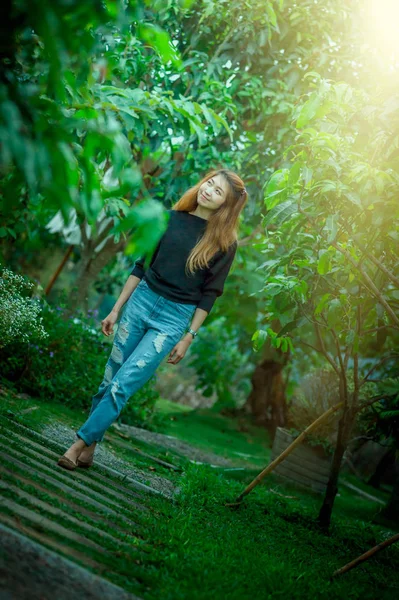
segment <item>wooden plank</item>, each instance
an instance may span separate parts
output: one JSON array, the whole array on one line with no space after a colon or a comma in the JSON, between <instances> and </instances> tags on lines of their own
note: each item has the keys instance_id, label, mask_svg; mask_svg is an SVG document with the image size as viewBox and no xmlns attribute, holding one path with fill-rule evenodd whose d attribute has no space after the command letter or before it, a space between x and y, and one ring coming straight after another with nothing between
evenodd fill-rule
<instances>
[{"instance_id":1,"label":"wooden plank","mask_svg":"<svg viewBox=\"0 0 399 600\"><path fill-rule=\"evenodd\" d=\"M130 511L132 507L136 508L142 511L144 510L148 511L148 508L134 502L118 493L112 491L111 489L99 484L94 484L102 491L94 490L89 479L85 478L80 482L82 479L76 471L67 471L56 465L51 462L52 466L46 466L43 461L38 461L31 457L16 450L9 445L7 448L9 454L8 458L12 461L11 456L15 456L21 459L28 458L31 466L35 466L38 470L51 475L56 471L57 478L67 483L72 483L77 489L86 493L100 501L106 500L107 503L118 509L126 505L126 509ZM0 449L5 448L1 441L0 443Z\"/></svg>"},{"instance_id":2,"label":"wooden plank","mask_svg":"<svg viewBox=\"0 0 399 600\"><path fill-rule=\"evenodd\" d=\"M293 464L297 464L307 468L312 472L316 473L322 477L329 476L330 471L331 467L329 463L327 464L318 462L318 459L308 460L304 458L294 450L287 458L286 461L290 460ZM272 460L281 453L283 450L277 452L277 454L272 453L271 461Z\"/></svg>"},{"instance_id":3,"label":"wooden plank","mask_svg":"<svg viewBox=\"0 0 399 600\"><path fill-rule=\"evenodd\" d=\"M302 481L305 485L305 483L310 486L314 485L318 487L323 487L325 488L327 481L321 481L312 477L312 474L305 470L301 471L302 470L293 470L287 465L281 463L275 470L276 473L281 473L293 479Z\"/></svg>"},{"instance_id":4,"label":"wooden plank","mask_svg":"<svg viewBox=\"0 0 399 600\"><path fill-rule=\"evenodd\" d=\"M316 460L320 461L321 465L323 462L327 465L330 465L332 457L329 456L323 457L318 456L316 452L310 447L301 444L293 450L297 455L309 461ZM273 445L272 452L277 456L286 449L290 445L284 440L276 439Z\"/></svg>"},{"instance_id":5,"label":"wooden plank","mask_svg":"<svg viewBox=\"0 0 399 600\"><path fill-rule=\"evenodd\" d=\"M16 486L0 480L0 498L1 496L1 490L11 490L14 494L14 500L17 501L19 497L26 500L33 505L32 510L36 507L42 516L47 513L49 519L51 519L50 515L53 517L62 517L72 524L77 525L82 529L86 530L88 534L93 533L115 544L115 546L119 545L126 548L132 548L137 547L137 543L133 539L129 542L118 539L100 528L94 526L79 518L80 512L75 512L76 516L71 515L56 507L38 498Z\"/></svg>"},{"instance_id":6,"label":"wooden plank","mask_svg":"<svg viewBox=\"0 0 399 600\"><path fill-rule=\"evenodd\" d=\"M10 476L14 480L30 486L39 491L47 495L61 503L69 506L81 514L89 517L93 520L99 523L103 523L108 527L121 532L125 533L125 530L115 522L106 517L86 508L74 501L49 489L48 486L42 486L36 481L23 476L16 472L3 466L0 466L0 481L2 473L5 473ZM142 537L139 533L131 532L132 535L136 537ZM141 529L139 525L135 524L137 526L137 530L140 531ZM73 489L72 491L76 498L76 493ZM63 486L61 486L59 491L62 491ZM130 522L125 522L128 527ZM45 481L48 482L48 477ZM83 494L81 499L84 499Z\"/></svg>"},{"instance_id":7,"label":"wooden plank","mask_svg":"<svg viewBox=\"0 0 399 600\"><path fill-rule=\"evenodd\" d=\"M121 515L119 511L114 510L102 502L103 499L100 495L100 501L97 501L92 494L88 496L87 491L82 485L83 493L51 476L50 474L44 473L35 469L32 465L28 465L5 453L0 451L0 457L9 461L9 463L13 464L26 472L27 469L38 477L43 479L44 483L48 481L48 482L71 495L76 499L80 499L104 512L114 515L116 515L122 520L135 527L137 524L130 520L125 515Z\"/></svg>"},{"instance_id":8,"label":"wooden plank","mask_svg":"<svg viewBox=\"0 0 399 600\"><path fill-rule=\"evenodd\" d=\"M96 469L99 467L103 469L106 466L100 463L96 460L92 468L89 470L84 471L80 470L79 473L80 479L88 477L90 480L103 482L109 486L110 482L110 477L102 474ZM60 454L53 451L38 443L31 440L30 439L18 434L14 434L15 437L25 444L27 444L33 448L40 450L40 453L45 453L48 457L52 457L58 461ZM111 483L113 487L128 495L143 499L143 495L138 493L137 491L133 491L130 486L121 485L121 477L113 478ZM2 437L0 433L0 438Z\"/></svg>"},{"instance_id":9,"label":"wooden plank","mask_svg":"<svg viewBox=\"0 0 399 600\"><path fill-rule=\"evenodd\" d=\"M0 509L5 508L12 512L13 514L30 522L33 526L37 526L73 542L80 544L85 547L95 550L100 553L106 553L105 549L100 545L95 542L60 525L52 521L43 515L38 514L34 511L7 498L0 497Z\"/></svg>"},{"instance_id":10,"label":"wooden plank","mask_svg":"<svg viewBox=\"0 0 399 600\"><path fill-rule=\"evenodd\" d=\"M96 561L87 556L87 554L78 551L31 527L23 523L18 519L0 512L0 522L14 530L18 531L28 537L36 540L42 544L55 550L78 561L84 565L92 568L101 573L106 570L109 570L107 566Z\"/></svg>"},{"instance_id":11,"label":"wooden plank","mask_svg":"<svg viewBox=\"0 0 399 600\"><path fill-rule=\"evenodd\" d=\"M171 498L166 494L156 489L141 483L129 476L107 466L98 461L95 464L106 473L111 476L123 481L128 486L140 492L144 492L164 497L165 499L170 500ZM0 429L5 427L1 423L2 418L7 422L11 423L15 428L19 428L27 433L26 434L39 440L46 444L50 442L63 454L65 450L64 446L60 444L52 439L50 440L41 434L15 421L4 416L0 417Z\"/></svg>"},{"instance_id":12,"label":"wooden plank","mask_svg":"<svg viewBox=\"0 0 399 600\"><path fill-rule=\"evenodd\" d=\"M324 493L325 491L325 487L322 487L315 484L311 485L310 486L308 482L304 482L300 480L294 479L292 477L288 477L282 473L281 472L276 475L280 477L289 483L293 483L296 485L298 485L304 489L312 489L312 490L320 493Z\"/></svg>"}]
</instances>

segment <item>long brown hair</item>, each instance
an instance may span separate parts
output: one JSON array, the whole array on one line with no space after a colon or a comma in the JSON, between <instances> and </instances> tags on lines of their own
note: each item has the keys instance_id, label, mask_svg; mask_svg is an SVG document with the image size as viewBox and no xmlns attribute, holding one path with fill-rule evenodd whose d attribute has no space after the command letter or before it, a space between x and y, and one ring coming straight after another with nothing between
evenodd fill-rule
<instances>
[{"instance_id":1,"label":"long brown hair","mask_svg":"<svg viewBox=\"0 0 399 600\"><path fill-rule=\"evenodd\" d=\"M219 174L224 177L228 185L225 202L211 214L207 222L205 232L192 250L186 262L186 272L192 274L197 269L208 268L210 260L219 250L225 252L237 239L238 222L240 214L247 201L248 196L242 179L235 173L226 169L218 169L210 171L194 186L187 190L179 200L172 206L172 210L191 212L198 207L197 197L199 189L203 183Z\"/></svg>"}]
</instances>

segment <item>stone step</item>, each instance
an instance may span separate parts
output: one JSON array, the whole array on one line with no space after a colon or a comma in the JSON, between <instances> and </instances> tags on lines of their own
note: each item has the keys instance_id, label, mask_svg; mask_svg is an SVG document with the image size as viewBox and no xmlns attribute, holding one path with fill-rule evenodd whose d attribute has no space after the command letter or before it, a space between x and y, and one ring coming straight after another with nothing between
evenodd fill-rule
<instances>
[{"instance_id":1,"label":"stone step","mask_svg":"<svg viewBox=\"0 0 399 600\"><path fill-rule=\"evenodd\" d=\"M0 525L0 534L3 550L0 554L1 590L1 598L7 599L30 600L69 600L73 598L82 598L86 600L140 600L137 596L102 578L68 559L52 551L55 550L92 569L99 573L107 571L107 575L112 575L107 567L95 561L84 554L61 544L53 539L26 526L19 525L19 532L8 526ZM8 523L15 520L0 514L0 520ZM43 546L51 546L51 550Z\"/></svg>"},{"instance_id":2,"label":"stone step","mask_svg":"<svg viewBox=\"0 0 399 600\"><path fill-rule=\"evenodd\" d=\"M64 453L65 448L21 424L0 416L0 530L3 524L28 536L25 543L36 541L96 572L112 579L130 590L142 589L143 584L148 591L151 585L151 577L141 565L146 561L145 553L152 555L153 547L142 538L143 527L132 521L129 516L139 516L151 509L145 505L149 494L160 496L169 500L173 493L173 484L161 477L153 478L160 491L138 481L129 475L135 468L129 469L129 464L104 452L105 457L115 468L96 462L94 467L87 469L66 470L57 465L58 458ZM136 600L137 597L115 586L119 600L125 598ZM94 597L103 600L106 596L93 589ZM78 590L72 597L91 598ZM48 566L42 577L45 583L50 574ZM68 592L72 591L64 580L64 589ZM26 589L26 598L35 599ZM85 573L85 568L70 564ZM111 520L115 520L117 527L112 527ZM47 598L46 591L39 598ZM2 556L0 551L0 574ZM55 594L57 600L63 596ZM24 597L19 593L18 600ZM0 577L2 585L4 578Z\"/></svg>"},{"instance_id":3,"label":"stone step","mask_svg":"<svg viewBox=\"0 0 399 600\"><path fill-rule=\"evenodd\" d=\"M129 513L133 507L141 511L143 510L148 511L146 507L129 500L121 495L116 496L112 489L99 484L95 484L85 477L74 471L68 471L51 462L51 466L46 464L43 460L37 460L27 453L21 452L9 444L5 445L0 439L0 452L6 452L10 457L14 456L34 467L42 472L53 476L63 482L68 483L79 490L88 493L93 497L104 503L119 510L123 509Z\"/></svg>"},{"instance_id":4,"label":"stone step","mask_svg":"<svg viewBox=\"0 0 399 600\"><path fill-rule=\"evenodd\" d=\"M96 561L87 555L87 553L81 552L42 532L24 523L17 517L5 514L0 511L0 531L3 532L4 526L8 527L10 532L19 532L25 536L24 540L28 541L30 537L32 540L36 540L42 544L51 548L74 559L85 566L95 569L97 572L101 573L106 570L107 567L102 563ZM0 552L0 560L2 556Z\"/></svg>"},{"instance_id":5,"label":"stone step","mask_svg":"<svg viewBox=\"0 0 399 600\"><path fill-rule=\"evenodd\" d=\"M12 512L13 514L25 519L32 525L53 533L63 538L94 550L100 553L104 553L105 551L103 547L97 543L90 540L84 536L67 529L67 528L52 521L43 515L39 514L33 510L21 505L14 501L0 496L0 512L5 512L1 509L5 508Z\"/></svg>"},{"instance_id":6,"label":"stone step","mask_svg":"<svg viewBox=\"0 0 399 600\"><path fill-rule=\"evenodd\" d=\"M113 488L122 492L126 495L127 494L131 497L135 497L138 499L145 500L145 496L132 489L121 484L121 479L103 475L96 470L96 466L95 462L92 468L85 470L79 469L78 473L83 477L87 477L93 481L98 481L107 485L107 488L111 483ZM31 448L38 451L40 456L46 456L53 459L52 464L58 461L60 454L52 450L41 444L36 442L25 436L13 432L12 437L13 441L18 441ZM7 437L4 433L0 435L1 439L2 436Z\"/></svg>"},{"instance_id":7,"label":"stone step","mask_svg":"<svg viewBox=\"0 0 399 600\"><path fill-rule=\"evenodd\" d=\"M52 477L53 471L47 468L40 469L41 465L39 463L39 470L34 468L31 464L27 465L16 458L14 451L12 455L3 452L0 447L0 457L6 460L12 465L13 463L20 468L26 471L27 469L39 476L71 494L75 499L79 498L107 513L120 516L129 523L129 518L125 515L120 513L120 506L111 502L117 510L108 506L108 498L105 502L103 496L90 490L90 495L87 494L87 490L85 486L63 476L59 479ZM21 453L17 453L20 458L26 458ZM134 525L134 521L130 521ZM32 461L37 463L37 461Z\"/></svg>"},{"instance_id":8,"label":"stone step","mask_svg":"<svg viewBox=\"0 0 399 600\"><path fill-rule=\"evenodd\" d=\"M70 475L76 480L89 486L93 490L105 493L108 501L110 497L120 501L141 510L148 510L148 508L132 500L131 490L126 490L126 494L122 494L111 488L112 482L108 482L108 487L94 480L86 470L83 472L79 469L70 472L65 470L58 466L55 460L35 451L26 445L23 447L16 442L8 439L0 433L0 446L9 451L12 448L17 451L22 451L25 456L30 459L37 459L41 465L55 468L58 472L62 470L63 474ZM137 493L133 496L137 499Z\"/></svg>"},{"instance_id":9,"label":"stone step","mask_svg":"<svg viewBox=\"0 0 399 600\"><path fill-rule=\"evenodd\" d=\"M159 490L137 481L133 478L110 467L96 460L96 467L100 469L108 475L120 480L126 485L137 491L151 494L161 496L169 500L170 498L167 494ZM11 426L19 430L24 431L27 436L33 437L45 445L54 447L62 455L65 451L65 447L52 439L50 440L41 434L32 430L25 426L7 417L4 416L0 418L0 432L3 428L7 430L7 425Z\"/></svg>"},{"instance_id":10,"label":"stone step","mask_svg":"<svg viewBox=\"0 0 399 600\"><path fill-rule=\"evenodd\" d=\"M14 495L14 501L18 502L18 498L27 500L32 505L32 510L38 508L37 512L42 515L46 515L50 520L52 515L52 517L62 517L70 523L76 525L80 528L85 530L88 534L93 533L118 546L130 549L136 547L138 550L139 546L132 540L128 542L118 539L107 532L90 524L85 521L80 519L76 516L71 515L36 497L16 486L4 481L0 480L0 497L5 496L2 493L3 490L11 491ZM75 515L79 515L78 511Z\"/></svg>"},{"instance_id":11,"label":"stone step","mask_svg":"<svg viewBox=\"0 0 399 600\"><path fill-rule=\"evenodd\" d=\"M2 474L6 474L15 481L29 486L40 492L44 493L56 501L65 505L97 522L115 530L126 533L125 529L124 529L114 521L82 506L63 495L58 494L48 489L48 485L44 487L35 481L16 473L15 470L8 469L3 466L0 466L0 479L2 478ZM137 533L141 530L139 525L135 523L135 532L132 536L142 539L142 536ZM128 522L125 522L125 527L132 524ZM75 497L77 493L73 491ZM48 484L48 479L45 481Z\"/></svg>"},{"instance_id":12,"label":"stone step","mask_svg":"<svg viewBox=\"0 0 399 600\"><path fill-rule=\"evenodd\" d=\"M139 572L139 567L135 566L136 560L140 565L143 553L129 553L117 547L112 550L87 538L86 536L71 530L34 511L11 500L0 496L0 522L4 516L11 517L7 513L12 512L15 521L29 527L49 537L55 537L65 548L68 542L72 542L78 544L78 548L73 548L81 553L89 549L99 554L94 560L103 562L105 567L109 560L113 560L117 557L123 557L121 565L121 574L126 576L127 564L128 563L129 576L131 580L138 582L138 578L142 578Z\"/></svg>"}]
</instances>

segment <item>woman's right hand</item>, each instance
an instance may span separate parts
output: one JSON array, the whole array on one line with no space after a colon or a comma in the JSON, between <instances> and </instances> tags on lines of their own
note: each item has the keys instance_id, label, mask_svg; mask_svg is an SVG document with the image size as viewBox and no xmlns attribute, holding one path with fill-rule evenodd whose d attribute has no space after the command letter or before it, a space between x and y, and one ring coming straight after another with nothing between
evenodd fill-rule
<instances>
[{"instance_id":1,"label":"woman's right hand","mask_svg":"<svg viewBox=\"0 0 399 600\"><path fill-rule=\"evenodd\" d=\"M118 312L112 311L111 311L107 317L101 321L102 331L104 335L108 336L114 333L113 328L118 318Z\"/></svg>"}]
</instances>

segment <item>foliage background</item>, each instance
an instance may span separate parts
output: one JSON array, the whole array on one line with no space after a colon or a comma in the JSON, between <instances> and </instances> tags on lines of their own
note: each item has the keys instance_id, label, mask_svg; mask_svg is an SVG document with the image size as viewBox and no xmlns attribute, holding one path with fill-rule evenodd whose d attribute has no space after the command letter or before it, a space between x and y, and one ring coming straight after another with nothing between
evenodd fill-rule
<instances>
[{"instance_id":1,"label":"foliage background","mask_svg":"<svg viewBox=\"0 0 399 600\"><path fill-rule=\"evenodd\" d=\"M0 109L1 173L0 224L1 256L13 269L39 279L43 291L62 258L69 252L66 266L47 300L55 307L65 287L68 294L67 308L73 314L99 309L98 317L103 318L127 275L127 269L139 254L154 248L165 227L165 210L210 167L224 165L243 174L250 200L241 219L239 252L224 292L207 321L203 340L214 334L223 318L223 359L216 370L204 343L198 344L192 357L203 392L217 389L220 405L241 403L242 395L219 383L236 373L235 385L248 390L250 372L265 355L290 356L285 369L287 401L310 368L331 365L344 395L349 377L362 382L372 368L379 366L378 392L394 411L397 403L398 282L398 106L396 59L367 35L362 2L335 0L273 1L227 2L171 0L167 2L24 2L10 2L1 45ZM48 223L57 216L60 221L57 233L49 233ZM65 327L51 320L51 328ZM65 399L61 381L59 399ZM17 369L7 357L8 368Z\"/></svg>"}]
</instances>

